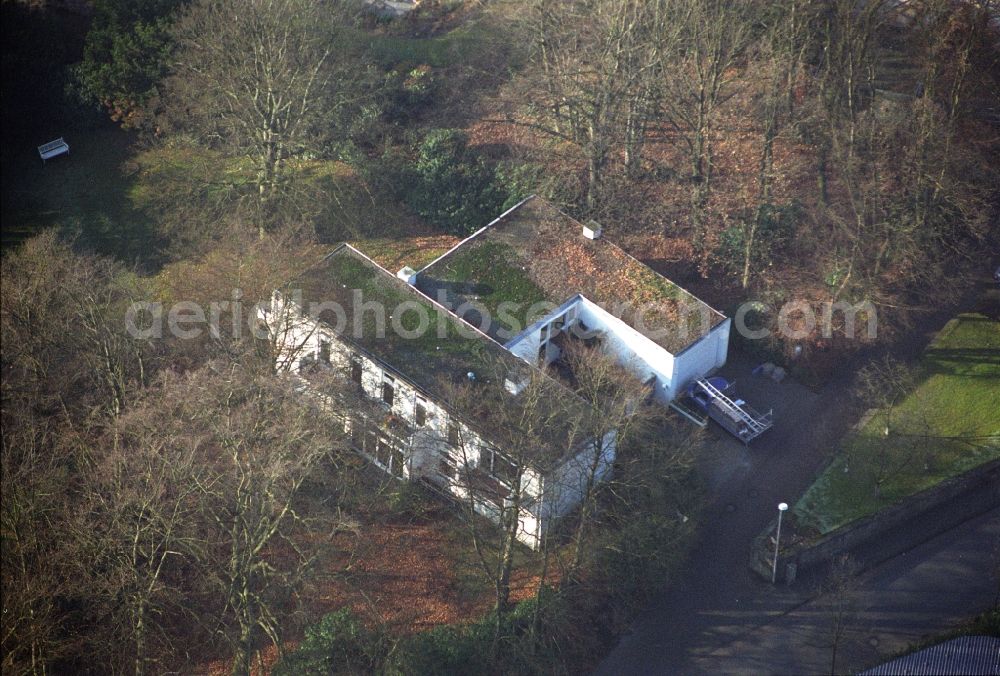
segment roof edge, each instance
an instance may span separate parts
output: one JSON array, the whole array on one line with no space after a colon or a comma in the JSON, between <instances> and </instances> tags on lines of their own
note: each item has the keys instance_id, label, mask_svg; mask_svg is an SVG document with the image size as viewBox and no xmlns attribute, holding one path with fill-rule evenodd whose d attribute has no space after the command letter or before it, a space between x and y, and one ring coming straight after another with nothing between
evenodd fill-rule
<instances>
[{"instance_id":1,"label":"roof edge","mask_svg":"<svg viewBox=\"0 0 1000 676\"><path fill-rule=\"evenodd\" d=\"M404 288L411 294L443 313L462 327L471 330L477 338L486 341L519 363L525 364L557 387L561 388L569 395L588 405L585 399L557 379L549 375L545 371L515 355L501 343L474 325L458 315L452 310L441 304L415 287L400 280L391 272L377 263L348 243L342 243L321 260L326 261L336 254L345 249L357 255L386 275L386 281L399 287ZM358 344L348 336L346 342L356 345ZM516 208L533 197L533 195L512 208ZM404 375L396 366L391 368Z\"/></svg>"},{"instance_id":2,"label":"roof edge","mask_svg":"<svg viewBox=\"0 0 1000 676\"><path fill-rule=\"evenodd\" d=\"M447 257L463 246L468 242L479 236L491 227L528 202L536 198L536 194L532 194L522 200L508 209L484 226L460 241L443 254L436 258L416 272L417 276Z\"/></svg>"}]
</instances>

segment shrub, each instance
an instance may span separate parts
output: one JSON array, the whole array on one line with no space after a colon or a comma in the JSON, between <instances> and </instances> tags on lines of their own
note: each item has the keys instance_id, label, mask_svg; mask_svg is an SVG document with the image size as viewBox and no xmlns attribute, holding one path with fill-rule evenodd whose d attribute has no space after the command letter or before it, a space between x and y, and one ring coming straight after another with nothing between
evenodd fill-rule
<instances>
[{"instance_id":1,"label":"shrub","mask_svg":"<svg viewBox=\"0 0 1000 676\"><path fill-rule=\"evenodd\" d=\"M468 234L492 220L499 211L506 198L503 189L498 184L494 170L468 150L468 137L462 130L438 129L429 133L419 147L413 170L415 179L407 192L406 201L413 210L428 221L454 234Z\"/></svg>"},{"instance_id":2,"label":"shrub","mask_svg":"<svg viewBox=\"0 0 1000 676\"><path fill-rule=\"evenodd\" d=\"M405 638L397 647L393 661L394 671L404 674L423 674L441 676L464 676L471 673L488 673L492 672L490 660L492 636L487 626L481 623L468 626L445 625Z\"/></svg>"},{"instance_id":3,"label":"shrub","mask_svg":"<svg viewBox=\"0 0 1000 676\"><path fill-rule=\"evenodd\" d=\"M410 481L400 482L394 481L395 485L388 496L387 505L390 512L390 518L399 521L424 520L437 506L435 498L419 483Z\"/></svg>"},{"instance_id":4,"label":"shrub","mask_svg":"<svg viewBox=\"0 0 1000 676\"><path fill-rule=\"evenodd\" d=\"M750 254L751 271L756 271L772 262L772 257L780 251L794 234L795 228L801 214L801 206L794 201L784 205L763 204L760 208L757 230L754 234ZM737 225L731 226L721 233L716 254L726 267L736 274L741 274L745 260L747 239L750 235L751 227L758 216L756 211L748 210Z\"/></svg>"},{"instance_id":5,"label":"shrub","mask_svg":"<svg viewBox=\"0 0 1000 676\"><path fill-rule=\"evenodd\" d=\"M368 629L347 607L325 615L319 622L305 629L305 637L299 647L282 658L274 667L272 673L276 676L326 675L332 673L365 674L382 669L388 648L388 641L381 632Z\"/></svg>"}]
</instances>

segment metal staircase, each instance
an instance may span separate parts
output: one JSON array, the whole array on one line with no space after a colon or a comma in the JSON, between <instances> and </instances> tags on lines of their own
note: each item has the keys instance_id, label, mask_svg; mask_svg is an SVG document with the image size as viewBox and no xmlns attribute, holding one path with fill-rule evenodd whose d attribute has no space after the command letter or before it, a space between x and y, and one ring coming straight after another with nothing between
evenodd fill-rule
<instances>
[{"instance_id":1,"label":"metal staircase","mask_svg":"<svg viewBox=\"0 0 1000 676\"><path fill-rule=\"evenodd\" d=\"M734 401L705 378L696 381L696 385L709 395L709 405L707 411L710 417L723 427L746 443L759 436L772 426L772 410L765 414L761 414L755 411L740 400Z\"/></svg>"}]
</instances>

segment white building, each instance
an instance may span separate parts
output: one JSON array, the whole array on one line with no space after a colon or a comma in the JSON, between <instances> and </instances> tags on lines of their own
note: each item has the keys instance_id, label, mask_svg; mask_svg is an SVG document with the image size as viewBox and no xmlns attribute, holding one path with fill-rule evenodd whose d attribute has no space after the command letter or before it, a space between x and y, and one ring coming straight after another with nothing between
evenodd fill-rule
<instances>
[{"instance_id":1,"label":"white building","mask_svg":"<svg viewBox=\"0 0 1000 676\"><path fill-rule=\"evenodd\" d=\"M606 238L598 224L581 224L542 199L531 196L415 274L417 287L481 328L525 361L544 368L560 358L560 341L574 337L593 341L652 388L657 399L665 403L683 393L683 387L725 365L731 320L631 256ZM480 321L487 314L492 321Z\"/></svg>"},{"instance_id":2,"label":"white building","mask_svg":"<svg viewBox=\"0 0 1000 676\"><path fill-rule=\"evenodd\" d=\"M599 480L611 469L615 451L614 431L599 440L582 438L563 425L563 413L584 410L587 404L557 381L527 367L487 336L474 330L348 245L343 245L298 280L296 293L275 293L270 308L261 316L277 339L279 364L300 374L314 395L327 398L334 409L345 409L340 416L354 448L380 468L402 480L424 480L460 500L473 499L477 511L495 517L501 504L510 507L515 484L519 485L519 540L535 548L554 520L576 507L595 461ZM511 443L519 438L516 429L508 433L501 425L514 417L503 415L521 405L519 387L542 387L545 403L538 413L547 420L544 428L531 431L531 447L518 443L516 459L508 457ZM421 336L407 336L406 315L416 317L421 309L430 320ZM358 393L357 399L343 397L346 383ZM383 321L379 320L378 307L387 309Z\"/></svg>"},{"instance_id":3,"label":"white building","mask_svg":"<svg viewBox=\"0 0 1000 676\"><path fill-rule=\"evenodd\" d=\"M344 244L300 278L295 294L276 294L263 318L277 339L279 364L299 372L317 396L324 396L324 376L348 383L358 397L349 400L326 393L333 407L343 409L342 421L355 449L400 480L424 480L460 500L469 500L480 513L496 516L502 506L518 505L519 540L535 548L554 521L579 505L592 471L598 481L611 471L615 455L615 432L609 430L601 439L583 438L573 421L598 414L545 368L559 363L565 341L582 340L609 353L651 388L656 398L667 403L691 381L702 377L725 363L730 321L609 242L595 225L583 226L541 199L529 198L418 272L405 268L395 275L350 246ZM546 423L528 432L516 428L517 413L530 403ZM543 394L526 398L525 388Z\"/></svg>"}]
</instances>

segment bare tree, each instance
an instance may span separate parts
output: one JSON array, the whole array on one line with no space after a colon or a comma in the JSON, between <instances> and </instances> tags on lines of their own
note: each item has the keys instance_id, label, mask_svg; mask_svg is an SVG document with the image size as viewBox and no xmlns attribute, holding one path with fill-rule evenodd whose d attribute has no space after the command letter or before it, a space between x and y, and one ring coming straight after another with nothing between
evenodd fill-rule
<instances>
[{"instance_id":1,"label":"bare tree","mask_svg":"<svg viewBox=\"0 0 1000 676\"><path fill-rule=\"evenodd\" d=\"M651 49L647 40L651 15L649 2L590 0L586 2L553 2L542 0L531 5L529 35L535 40L535 69L513 89L512 97L518 102L528 101L534 128L575 145L581 151L586 163L585 205L592 211L599 207L608 167L618 153L624 153L625 167L630 174L637 172L653 102Z\"/></svg>"},{"instance_id":2,"label":"bare tree","mask_svg":"<svg viewBox=\"0 0 1000 676\"><path fill-rule=\"evenodd\" d=\"M317 153L335 123L337 111L349 105L357 94L350 84L356 77L348 68L339 68L351 45L339 33L353 4L344 2L317 3L304 0L228 0L221 2L195 1L177 18L172 32L177 45L173 68L163 96L169 125L194 133L202 141L216 146L227 154L245 158L254 165L253 192L261 235L274 217L280 200L295 192L287 162L305 152Z\"/></svg>"},{"instance_id":3,"label":"bare tree","mask_svg":"<svg viewBox=\"0 0 1000 676\"><path fill-rule=\"evenodd\" d=\"M821 588L829 616L830 658L830 676L837 674L837 657L857 613L857 601L855 597L858 585L856 579L860 566L845 553L833 561L828 575Z\"/></svg>"},{"instance_id":4,"label":"bare tree","mask_svg":"<svg viewBox=\"0 0 1000 676\"><path fill-rule=\"evenodd\" d=\"M301 309L289 303L272 305L272 297L277 289L284 298L292 301L297 297L295 279L326 252L298 228L289 227L267 233L263 240L254 233L234 234L224 243L206 252L199 258L171 263L159 275L159 299L168 307L178 302L195 303L203 309L207 325L199 327L198 336L172 342L171 352L176 360L191 364L200 364L212 359L239 360L256 369L266 367L281 371L290 366L289 360L299 358L298 349L279 351L278 346L289 341L288 333L292 328L301 329L305 324L299 323ZM262 310L274 310L276 314L266 316L266 327L260 324Z\"/></svg>"},{"instance_id":5,"label":"bare tree","mask_svg":"<svg viewBox=\"0 0 1000 676\"><path fill-rule=\"evenodd\" d=\"M525 529L525 512L529 502L537 506L540 473L555 461L579 450L583 420L581 403L543 374L531 369L519 370L515 378L523 383L517 396L508 396L503 390L505 380L510 377L509 363L499 360L490 364L479 379L485 382L451 385L449 398L459 409L469 412L476 421L475 433L465 431L462 426L455 425L449 440L458 454L457 480L464 495L470 535L481 569L493 588L495 620L494 651L499 651L504 634L504 620L511 607L511 576L520 533ZM536 517L543 518L541 512L535 509Z\"/></svg>"},{"instance_id":6,"label":"bare tree","mask_svg":"<svg viewBox=\"0 0 1000 676\"><path fill-rule=\"evenodd\" d=\"M914 387L914 375L910 368L887 356L883 360L873 362L860 370L857 379L857 394L870 407L874 408L883 421L882 438L863 444L864 457L858 459L868 468L874 483L874 496L876 500L881 499L883 486L889 478L903 469L909 462L911 454L909 450L913 440L890 437L895 408Z\"/></svg>"},{"instance_id":7,"label":"bare tree","mask_svg":"<svg viewBox=\"0 0 1000 676\"><path fill-rule=\"evenodd\" d=\"M605 461L609 454L609 445L616 447L633 442L643 429L653 423L656 411L648 405L651 390L631 373L617 363L613 357L580 341L567 341L563 348L563 357L574 377L575 391L601 414L584 418L580 435L586 440L587 450L579 460L584 464L580 506L576 515L576 526L573 538L573 556L566 573L572 578L578 573L590 548L589 530L598 508L598 491L604 473L609 473Z\"/></svg>"},{"instance_id":8,"label":"bare tree","mask_svg":"<svg viewBox=\"0 0 1000 676\"><path fill-rule=\"evenodd\" d=\"M712 188L713 168L713 144L718 110L736 91L736 67L752 38L749 10L753 5L715 0L664 0L658 13L654 37L659 65L657 72L659 78L661 114L677 135L688 160L691 183L691 218L695 238L701 238L705 210Z\"/></svg>"},{"instance_id":9,"label":"bare tree","mask_svg":"<svg viewBox=\"0 0 1000 676\"><path fill-rule=\"evenodd\" d=\"M855 156L858 118L865 107L866 97L873 91L877 68L876 57L877 35L885 19L885 2L881 0L860 5L852 0L838 0L827 5L820 19L821 56L817 80L820 124L827 128L818 132L818 178L821 201L827 203L829 192L828 188L830 149L836 134L841 134L846 159L853 164Z\"/></svg>"},{"instance_id":10,"label":"bare tree","mask_svg":"<svg viewBox=\"0 0 1000 676\"><path fill-rule=\"evenodd\" d=\"M126 658L131 657L131 670L137 675L174 667L176 658L186 652L180 645L176 623L197 622L197 614L187 609L192 603L190 589L177 571L191 569L205 551L199 519L198 485L211 481L196 443L182 433L164 434L160 396L154 394L149 401L140 403L100 447L101 455L86 469L81 488L81 513L76 522L76 539L83 555L78 563L80 580L86 580L88 596L100 611L93 650L100 655L114 646L120 646ZM107 655L107 665L116 664L115 656Z\"/></svg>"},{"instance_id":11,"label":"bare tree","mask_svg":"<svg viewBox=\"0 0 1000 676\"><path fill-rule=\"evenodd\" d=\"M136 390L145 383L150 346L125 337L123 317L130 300L141 294L142 281L108 259L77 254L51 231L23 243L3 258L0 327L2 333L3 545L2 571L4 583L3 643L6 666L42 674L61 658L72 657L89 634L72 631L72 613L66 609L88 597L75 568L83 553L77 522L80 476L96 453L92 441L121 414Z\"/></svg>"},{"instance_id":12,"label":"bare tree","mask_svg":"<svg viewBox=\"0 0 1000 676\"><path fill-rule=\"evenodd\" d=\"M4 397L33 402L48 416L63 411L67 421L80 422L94 414L115 416L122 411L128 392L144 382L150 345L130 339L124 331L124 316L132 301L143 297L144 281L109 259L77 254L52 231L27 241L18 251L3 259L4 292L2 299L2 325L4 346Z\"/></svg>"},{"instance_id":13,"label":"bare tree","mask_svg":"<svg viewBox=\"0 0 1000 676\"><path fill-rule=\"evenodd\" d=\"M75 592L73 579L69 572L76 555L71 540L70 516L72 512L66 491L68 459L54 448L53 435L66 432L65 428L29 418L16 425L10 424L8 403L5 399L0 481L3 498L0 502L0 551L2 563L0 570L3 588L0 630L1 664L5 673L46 674L61 659L75 654L78 642L66 631L71 622L70 614L60 601Z\"/></svg>"},{"instance_id":14,"label":"bare tree","mask_svg":"<svg viewBox=\"0 0 1000 676\"><path fill-rule=\"evenodd\" d=\"M233 647L233 674L249 674L259 639L265 637L281 651L281 604L291 602L293 593L308 579L315 556L309 538L297 537L308 525L298 508L303 485L324 462L344 447L342 427L331 426L321 410L298 394L285 377L255 374L240 367L218 365L173 386L181 419L210 437L205 450L213 470L209 479L197 483L200 520L209 526L215 545L208 550L202 569L210 587L215 589L220 604L216 612L220 634Z\"/></svg>"},{"instance_id":15,"label":"bare tree","mask_svg":"<svg viewBox=\"0 0 1000 676\"><path fill-rule=\"evenodd\" d=\"M758 188L755 213L742 224L742 269L740 275L741 287L745 289L749 286L757 251L765 234L761 232L764 228L772 196L774 144L784 130L794 128L798 113L795 98L795 87L802 77L811 43L811 32L815 11L814 6L802 0L789 0L772 4L770 11L762 16L765 31L752 53L749 70L757 76L753 111L759 122L761 138L757 177Z\"/></svg>"}]
</instances>

